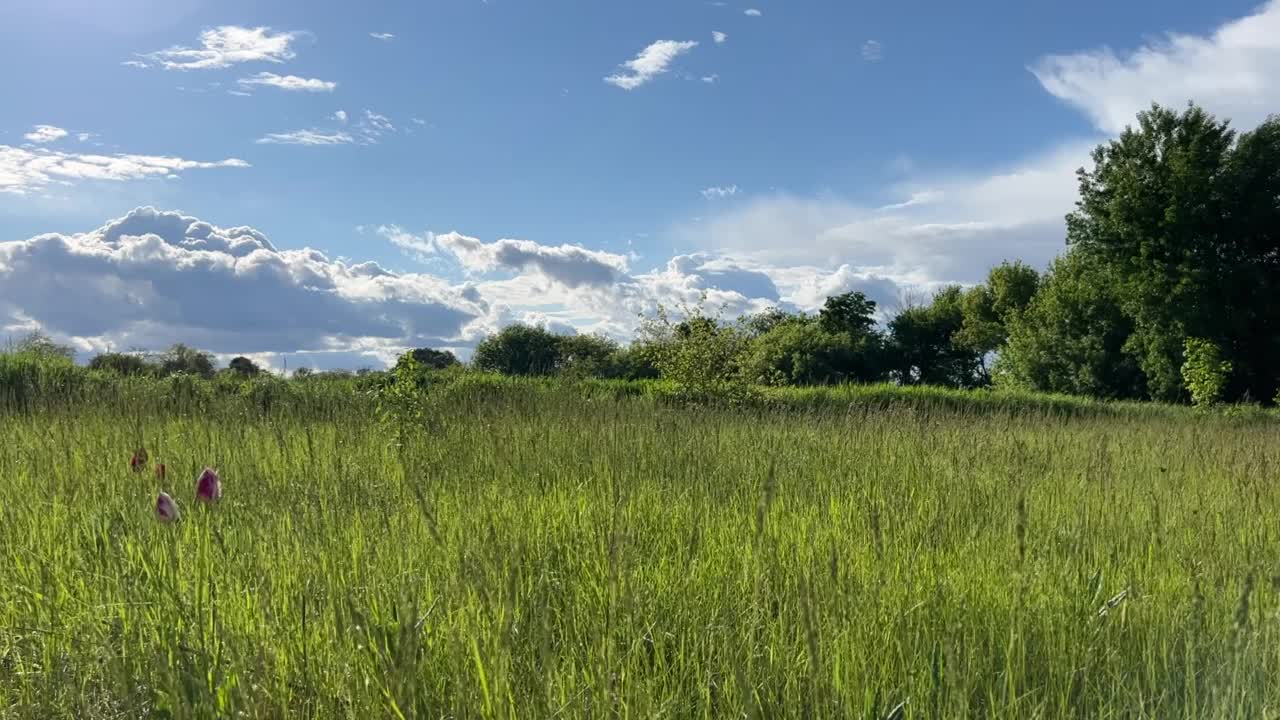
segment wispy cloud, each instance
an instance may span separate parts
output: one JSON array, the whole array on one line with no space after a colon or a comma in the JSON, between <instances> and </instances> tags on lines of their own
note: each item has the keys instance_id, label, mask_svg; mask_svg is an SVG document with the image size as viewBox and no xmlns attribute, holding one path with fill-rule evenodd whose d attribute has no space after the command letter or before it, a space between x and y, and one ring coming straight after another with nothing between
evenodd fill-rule
<instances>
[{"instance_id":1,"label":"wispy cloud","mask_svg":"<svg viewBox=\"0 0 1280 720\"><path fill-rule=\"evenodd\" d=\"M279 133L270 133L255 141L259 144L275 144L313 146L329 146L355 143L355 138L348 133L339 131L331 132L314 129L303 129L294 131Z\"/></svg>"},{"instance_id":2,"label":"wispy cloud","mask_svg":"<svg viewBox=\"0 0 1280 720\"><path fill-rule=\"evenodd\" d=\"M653 43L640 52L636 57L620 66L627 71L604 78L605 82L625 90L632 90L650 81L655 77L668 71L670 64L679 56L696 47L699 42L691 41L660 40Z\"/></svg>"},{"instance_id":3,"label":"wispy cloud","mask_svg":"<svg viewBox=\"0 0 1280 720\"><path fill-rule=\"evenodd\" d=\"M288 91L323 92L331 92L337 87L337 83L313 78L305 78L293 75L280 75L268 72L261 72L253 76L239 79L237 83L243 87L263 86L274 87Z\"/></svg>"},{"instance_id":4,"label":"wispy cloud","mask_svg":"<svg viewBox=\"0 0 1280 720\"><path fill-rule=\"evenodd\" d=\"M1086 113L1100 131L1116 134L1135 121L1136 113L1148 107L1153 100L1166 105L1179 106L1191 99L1221 117L1230 118L1238 128L1252 127L1280 106L1280 0L1271 0L1252 14L1224 24L1207 35L1169 34L1132 51L1118 53L1106 47L1072 54L1045 56L1029 68L1047 92Z\"/></svg>"},{"instance_id":5,"label":"wispy cloud","mask_svg":"<svg viewBox=\"0 0 1280 720\"><path fill-rule=\"evenodd\" d=\"M708 84L713 84L717 83L719 79L719 75L717 73L713 73L713 74L700 77L702 82Z\"/></svg>"},{"instance_id":6,"label":"wispy cloud","mask_svg":"<svg viewBox=\"0 0 1280 720\"><path fill-rule=\"evenodd\" d=\"M751 8L744 11L745 15L753 17L759 17L763 15L762 10Z\"/></svg>"},{"instance_id":7,"label":"wispy cloud","mask_svg":"<svg viewBox=\"0 0 1280 720\"><path fill-rule=\"evenodd\" d=\"M148 68L149 66L147 63L139 60L127 60L120 63L122 66L138 68Z\"/></svg>"},{"instance_id":8,"label":"wispy cloud","mask_svg":"<svg viewBox=\"0 0 1280 720\"><path fill-rule=\"evenodd\" d=\"M200 47L196 48L177 46L143 55L168 70L220 69L247 62L267 62L280 63L296 57L290 45L299 35L294 32L273 33L269 27L245 27L229 25L204 30L200 35Z\"/></svg>"},{"instance_id":9,"label":"wispy cloud","mask_svg":"<svg viewBox=\"0 0 1280 720\"><path fill-rule=\"evenodd\" d=\"M704 198L710 199L730 197L736 195L739 191L737 184L728 186L714 186L703 189L701 192Z\"/></svg>"},{"instance_id":10,"label":"wispy cloud","mask_svg":"<svg viewBox=\"0 0 1280 720\"><path fill-rule=\"evenodd\" d=\"M234 158L213 162L194 161L176 157L127 154L102 155L58 152L42 148L31 149L0 145L0 193L24 195L54 183L71 184L79 180L127 181L152 177L176 176L183 171L196 169L249 167L249 163Z\"/></svg>"},{"instance_id":11,"label":"wispy cloud","mask_svg":"<svg viewBox=\"0 0 1280 720\"><path fill-rule=\"evenodd\" d=\"M33 130L25 134L23 137L30 142L40 144L45 144L53 142L68 136L68 131L62 128L50 125L41 124L34 126Z\"/></svg>"},{"instance_id":12,"label":"wispy cloud","mask_svg":"<svg viewBox=\"0 0 1280 720\"><path fill-rule=\"evenodd\" d=\"M396 37L393 33L385 32L372 32L368 35L375 39L386 42L391 40Z\"/></svg>"},{"instance_id":13,"label":"wispy cloud","mask_svg":"<svg viewBox=\"0 0 1280 720\"><path fill-rule=\"evenodd\" d=\"M713 39L716 44L722 44L726 42L728 36L727 33L719 31L712 31L712 35Z\"/></svg>"},{"instance_id":14,"label":"wispy cloud","mask_svg":"<svg viewBox=\"0 0 1280 720\"><path fill-rule=\"evenodd\" d=\"M870 62L879 62L883 57L883 47L881 43L875 40L868 40L861 46L861 54L864 59Z\"/></svg>"}]
</instances>

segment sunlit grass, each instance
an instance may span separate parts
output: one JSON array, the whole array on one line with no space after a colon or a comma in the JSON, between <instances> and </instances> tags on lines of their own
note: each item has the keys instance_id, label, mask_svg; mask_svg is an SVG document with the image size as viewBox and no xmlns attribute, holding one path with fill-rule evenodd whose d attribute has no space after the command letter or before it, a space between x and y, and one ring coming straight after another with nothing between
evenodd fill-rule
<instances>
[{"instance_id":1,"label":"sunlit grass","mask_svg":"<svg viewBox=\"0 0 1280 720\"><path fill-rule=\"evenodd\" d=\"M216 401L201 416L120 392L101 404L0 416L0 716L27 717L519 717L886 717L1087 717L1264 717L1280 705L1280 609L1275 582L1280 572L1280 432L1272 421L1243 422L1185 412L1081 413L980 411L951 402L857 403L845 398L780 409L682 409L649 399L528 383L458 385L435 400L426 429L397 446L368 403ZM219 469L225 494L214 508L195 503L195 479L206 464ZM167 481L129 469L130 454L139 444L167 468ZM180 503L182 521L164 526L153 514L161 488Z\"/></svg>"}]
</instances>

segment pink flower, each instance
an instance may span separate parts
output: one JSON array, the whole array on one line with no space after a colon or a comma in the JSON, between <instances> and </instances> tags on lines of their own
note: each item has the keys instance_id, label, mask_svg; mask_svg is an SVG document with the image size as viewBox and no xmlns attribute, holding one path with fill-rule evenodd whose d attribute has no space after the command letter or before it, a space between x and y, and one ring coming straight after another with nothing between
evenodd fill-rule
<instances>
[{"instance_id":1,"label":"pink flower","mask_svg":"<svg viewBox=\"0 0 1280 720\"><path fill-rule=\"evenodd\" d=\"M160 492L157 498L156 505L156 513L159 520L164 523L169 523L175 521L179 518L179 510L175 501L166 492Z\"/></svg>"},{"instance_id":2,"label":"pink flower","mask_svg":"<svg viewBox=\"0 0 1280 720\"><path fill-rule=\"evenodd\" d=\"M216 471L206 467L197 479L196 488L196 499L199 501L212 504L220 498L222 491L220 479Z\"/></svg>"}]
</instances>

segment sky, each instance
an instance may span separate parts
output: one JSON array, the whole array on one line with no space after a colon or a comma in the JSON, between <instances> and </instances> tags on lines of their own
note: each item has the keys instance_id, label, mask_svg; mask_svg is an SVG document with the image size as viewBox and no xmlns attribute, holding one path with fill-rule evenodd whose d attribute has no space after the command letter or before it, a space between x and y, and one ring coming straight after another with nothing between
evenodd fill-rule
<instances>
[{"instance_id":1,"label":"sky","mask_svg":"<svg viewBox=\"0 0 1280 720\"><path fill-rule=\"evenodd\" d=\"M89 356L105 350L158 349L182 341L223 355L246 354L271 367L379 367L407 347L445 347L465 355L487 334L516 321L628 340L643 313L700 303L728 318L773 306L813 312L828 295L861 289L887 312L944 284L980 282L991 265L1016 258L1043 269L1064 247L1064 221L1075 200L1075 170L1154 101L1179 107L1192 99L1245 131L1280 109L1280 2L976 2L926 4L753 0L608 3L560 0L396 0L368 3L322 0L5 0L0 15L0 338L39 330Z\"/></svg>"}]
</instances>

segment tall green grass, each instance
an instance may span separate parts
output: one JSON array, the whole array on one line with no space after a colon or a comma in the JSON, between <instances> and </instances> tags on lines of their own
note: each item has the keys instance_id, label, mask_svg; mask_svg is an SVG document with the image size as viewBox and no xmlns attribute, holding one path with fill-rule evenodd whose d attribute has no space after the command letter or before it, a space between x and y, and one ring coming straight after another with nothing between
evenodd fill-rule
<instances>
[{"instance_id":1,"label":"tall green grass","mask_svg":"<svg viewBox=\"0 0 1280 720\"><path fill-rule=\"evenodd\" d=\"M421 427L393 432L370 397L347 385L280 384L273 392L190 381L114 383L72 402L38 401L0 415L0 717L890 717L1268 717L1280 704L1280 428L1266 417L1253 422L1179 410L1109 408L1033 397L1021 402L873 388L791 393L745 407L684 407L664 401L660 384L556 384L465 376L432 389ZM216 509L194 505L194 479L205 463L222 471L225 496ZM168 467L168 481L128 470L129 454L140 445ZM184 513L180 524L160 525L151 510L160 489L173 493Z\"/></svg>"}]
</instances>

